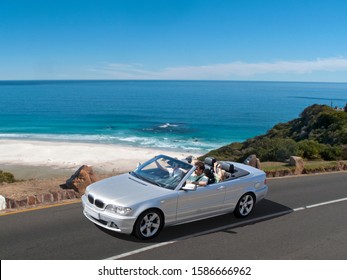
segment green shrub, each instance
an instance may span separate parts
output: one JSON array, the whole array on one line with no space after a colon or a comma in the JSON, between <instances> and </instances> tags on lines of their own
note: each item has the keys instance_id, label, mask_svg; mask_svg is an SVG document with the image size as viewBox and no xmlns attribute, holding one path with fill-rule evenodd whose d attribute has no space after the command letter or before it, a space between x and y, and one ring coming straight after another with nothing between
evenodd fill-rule
<instances>
[{"instance_id":1,"label":"green shrub","mask_svg":"<svg viewBox=\"0 0 347 280\"><path fill-rule=\"evenodd\" d=\"M16 181L13 174L8 172L4 172L0 170L0 183L12 183Z\"/></svg>"},{"instance_id":2,"label":"green shrub","mask_svg":"<svg viewBox=\"0 0 347 280\"><path fill-rule=\"evenodd\" d=\"M261 161L283 161L289 158L289 157L298 153L298 149L297 144L294 140L290 139L280 138L274 138L270 139L265 137L263 140L258 142L254 148L256 154L257 154Z\"/></svg>"},{"instance_id":3,"label":"green shrub","mask_svg":"<svg viewBox=\"0 0 347 280\"><path fill-rule=\"evenodd\" d=\"M325 145L325 147L323 151L321 153L321 157L325 160L329 161L342 159L343 157L343 147L341 146L335 146Z\"/></svg>"},{"instance_id":4,"label":"green shrub","mask_svg":"<svg viewBox=\"0 0 347 280\"><path fill-rule=\"evenodd\" d=\"M299 154L299 155L307 159L314 160L319 159L321 158L321 154L324 150L325 149L325 145L319 143L313 140L305 140L298 142Z\"/></svg>"},{"instance_id":5,"label":"green shrub","mask_svg":"<svg viewBox=\"0 0 347 280\"><path fill-rule=\"evenodd\" d=\"M322 144L317 142L318 141L310 140L304 140L299 142L298 141L299 152L298 156L299 155L307 159L312 160L320 159L329 160L338 160L343 158L343 150L342 146L334 146Z\"/></svg>"}]
</instances>

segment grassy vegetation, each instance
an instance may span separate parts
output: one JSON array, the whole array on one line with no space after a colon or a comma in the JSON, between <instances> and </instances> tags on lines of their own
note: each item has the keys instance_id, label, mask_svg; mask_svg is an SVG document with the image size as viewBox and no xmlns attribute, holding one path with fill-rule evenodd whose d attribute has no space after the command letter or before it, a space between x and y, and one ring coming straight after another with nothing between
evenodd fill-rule
<instances>
[{"instance_id":1,"label":"grassy vegetation","mask_svg":"<svg viewBox=\"0 0 347 280\"><path fill-rule=\"evenodd\" d=\"M347 161L325 161L319 160L321 161L305 161L304 163L304 167L307 173L308 172L313 171L317 171L321 170L322 171L331 169L336 168L340 165L345 164L343 165L347 165ZM294 171L295 167L283 162L263 162L261 165L261 169L266 172Z\"/></svg>"},{"instance_id":2,"label":"grassy vegetation","mask_svg":"<svg viewBox=\"0 0 347 280\"><path fill-rule=\"evenodd\" d=\"M293 170L296 168L293 166L289 166L289 164L282 162L263 162L261 165L261 169L266 172L275 171L289 170Z\"/></svg>"},{"instance_id":3,"label":"grassy vegetation","mask_svg":"<svg viewBox=\"0 0 347 280\"><path fill-rule=\"evenodd\" d=\"M337 167L339 164L339 162L335 161L313 161L309 162L306 162L305 165L305 169L309 171L310 170L314 170L327 169ZM347 164L347 161L340 161L340 163L342 163Z\"/></svg>"}]
</instances>

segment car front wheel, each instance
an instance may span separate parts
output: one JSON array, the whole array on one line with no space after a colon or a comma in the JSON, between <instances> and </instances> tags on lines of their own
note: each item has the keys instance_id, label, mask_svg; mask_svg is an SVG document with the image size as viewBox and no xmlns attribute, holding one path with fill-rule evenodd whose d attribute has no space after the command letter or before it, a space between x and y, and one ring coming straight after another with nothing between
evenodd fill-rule
<instances>
[{"instance_id":1,"label":"car front wheel","mask_svg":"<svg viewBox=\"0 0 347 280\"><path fill-rule=\"evenodd\" d=\"M248 216L252 211L255 203L255 199L253 194L249 193L247 193L243 195L238 202L234 211L234 215L239 218L243 218Z\"/></svg>"},{"instance_id":2,"label":"car front wheel","mask_svg":"<svg viewBox=\"0 0 347 280\"><path fill-rule=\"evenodd\" d=\"M158 210L154 209L149 209L141 214L138 218L134 226L134 230L133 232L136 237L143 240L149 239L153 238L159 234L163 226L164 221L162 215Z\"/></svg>"}]
</instances>

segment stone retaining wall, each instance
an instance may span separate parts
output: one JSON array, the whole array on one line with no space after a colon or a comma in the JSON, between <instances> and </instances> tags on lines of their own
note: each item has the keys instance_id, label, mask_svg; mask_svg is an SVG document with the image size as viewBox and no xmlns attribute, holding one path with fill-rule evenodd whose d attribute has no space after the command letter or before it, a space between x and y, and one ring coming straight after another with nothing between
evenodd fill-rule
<instances>
[{"instance_id":1,"label":"stone retaining wall","mask_svg":"<svg viewBox=\"0 0 347 280\"><path fill-rule=\"evenodd\" d=\"M28 196L25 198L18 200L8 198L4 198L6 199L6 209L12 209L20 207L25 207L38 205L51 203L66 200L78 198L81 196L73 190L58 190L60 191L55 191L48 193L33 195Z\"/></svg>"},{"instance_id":2,"label":"stone retaining wall","mask_svg":"<svg viewBox=\"0 0 347 280\"><path fill-rule=\"evenodd\" d=\"M343 171L347 171L347 164L341 163L341 162L336 165L337 166L324 167L313 169L308 169L304 168L300 174L295 173L295 168L272 171L266 171L266 176L269 178L278 177L282 177L294 175L298 175L303 174L301 175L310 174L327 173L332 172Z\"/></svg>"}]
</instances>

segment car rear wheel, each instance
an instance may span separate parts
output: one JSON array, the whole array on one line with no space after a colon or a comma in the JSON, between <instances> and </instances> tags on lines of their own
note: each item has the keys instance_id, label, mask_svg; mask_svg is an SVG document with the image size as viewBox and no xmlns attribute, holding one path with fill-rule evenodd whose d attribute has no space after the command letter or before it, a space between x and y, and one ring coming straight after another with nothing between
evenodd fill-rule
<instances>
[{"instance_id":1,"label":"car rear wheel","mask_svg":"<svg viewBox=\"0 0 347 280\"><path fill-rule=\"evenodd\" d=\"M234 215L239 218L243 218L248 216L252 211L254 207L255 202L255 198L253 194L249 193L247 193L243 195L238 202L234 211Z\"/></svg>"},{"instance_id":2,"label":"car rear wheel","mask_svg":"<svg viewBox=\"0 0 347 280\"><path fill-rule=\"evenodd\" d=\"M163 226L164 222L162 214L159 211L155 209L149 209L141 214L138 218L134 226L134 230L133 232L136 237L143 240L150 239L156 237L160 232Z\"/></svg>"}]
</instances>

